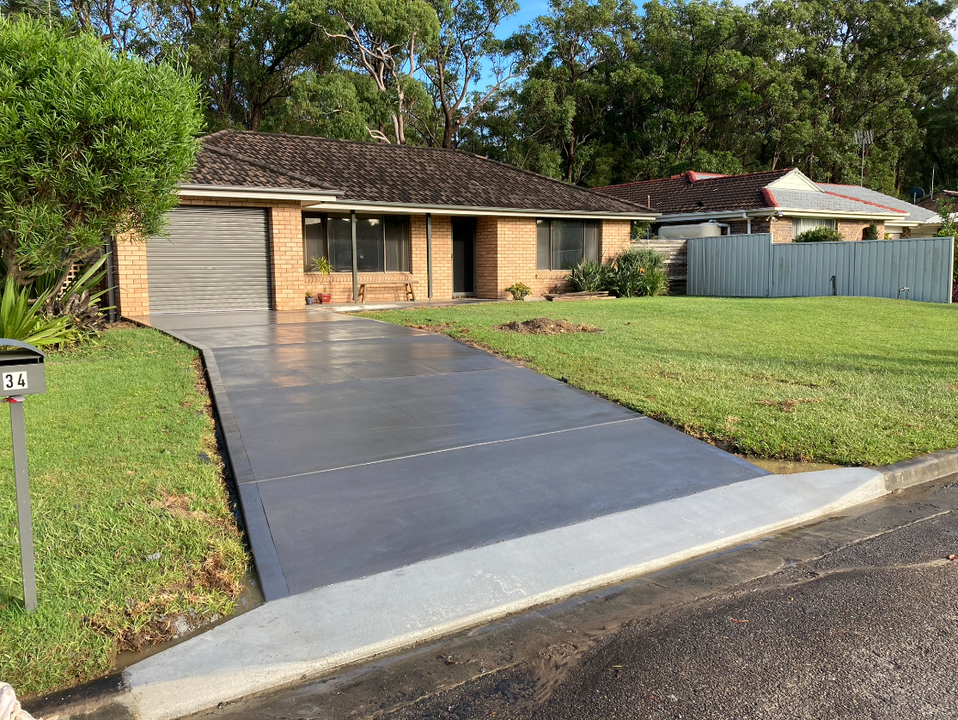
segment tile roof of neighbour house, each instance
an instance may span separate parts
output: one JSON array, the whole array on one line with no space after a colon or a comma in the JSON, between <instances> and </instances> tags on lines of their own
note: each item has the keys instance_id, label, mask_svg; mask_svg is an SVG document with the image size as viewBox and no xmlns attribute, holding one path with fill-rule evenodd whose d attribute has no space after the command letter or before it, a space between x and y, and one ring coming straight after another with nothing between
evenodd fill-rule
<instances>
[{"instance_id":1,"label":"tile roof of neighbour house","mask_svg":"<svg viewBox=\"0 0 958 720\"><path fill-rule=\"evenodd\" d=\"M595 190L623 199L646 204L651 200L650 207L657 212L671 214L760 209L769 207L769 202L762 192L767 185L787 175L791 170L778 170L743 175L719 176L690 172L664 179L646 181L603 187Z\"/></svg>"},{"instance_id":2,"label":"tile roof of neighbour house","mask_svg":"<svg viewBox=\"0 0 958 720\"><path fill-rule=\"evenodd\" d=\"M787 169L729 176L707 173L689 172L666 179L637 182L596 189L616 197L649 203L652 209L665 215L694 215L724 212L775 210L785 212L825 212L831 215L880 216L891 222L902 221L912 224L919 224L933 218L933 213L901 200L863 187L832 184L814 183L796 169Z\"/></svg>"},{"instance_id":3,"label":"tile roof of neighbour house","mask_svg":"<svg viewBox=\"0 0 958 720\"><path fill-rule=\"evenodd\" d=\"M475 155L456 150L337 140L315 137L228 130L204 137L199 162L191 177L192 184L209 186L234 185L257 188L295 188L339 191L337 202L424 207L455 207L601 214L652 215L648 208L636 203L595 192Z\"/></svg>"}]
</instances>

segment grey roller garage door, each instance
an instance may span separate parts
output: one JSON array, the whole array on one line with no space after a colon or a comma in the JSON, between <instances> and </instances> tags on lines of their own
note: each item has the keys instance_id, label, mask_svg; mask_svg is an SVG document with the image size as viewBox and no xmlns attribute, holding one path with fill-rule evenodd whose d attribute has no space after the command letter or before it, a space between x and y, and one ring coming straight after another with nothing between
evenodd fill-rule
<instances>
[{"instance_id":1,"label":"grey roller garage door","mask_svg":"<svg viewBox=\"0 0 958 720\"><path fill-rule=\"evenodd\" d=\"M268 251L268 219L266 209L249 208L178 207L171 212L168 228L169 237L151 237L147 242L148 281L150 313L162 313L219 310L270 309L270 292Z\"/></svg>"}]
</instances>

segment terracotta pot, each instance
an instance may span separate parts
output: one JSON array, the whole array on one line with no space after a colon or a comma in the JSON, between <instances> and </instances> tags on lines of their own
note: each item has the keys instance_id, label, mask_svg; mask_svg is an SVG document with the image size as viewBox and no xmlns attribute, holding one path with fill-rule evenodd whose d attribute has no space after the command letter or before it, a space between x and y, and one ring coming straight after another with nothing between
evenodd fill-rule
<instances>
[{"instance_id":1,"label":"terracotta pot","mask_svg":"<svg viewBox=\"0 0 958 720\"><path fill-rule=\"evenodd\" d=\"M321 303L326 304L331 303L331 293L321 293L319 296Z\"/></svg>"}]
</instances>

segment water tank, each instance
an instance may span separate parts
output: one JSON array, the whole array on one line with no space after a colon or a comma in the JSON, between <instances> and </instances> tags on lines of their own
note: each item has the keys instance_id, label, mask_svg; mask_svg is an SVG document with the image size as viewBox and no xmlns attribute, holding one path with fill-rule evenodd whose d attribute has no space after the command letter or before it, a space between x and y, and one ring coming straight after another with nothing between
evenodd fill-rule
<instances>
[{"instance_id":1,"label":"water tank","mask_svg":"<svg viewBox=\"0 0 958 720\"><path fill-rule=\"evenodd\" d=\"M722 235L722 229L717 223L699 223L701 224L688 225L660 226L658 233L659 237L665 239L679 239L705 237L716 237Z\"/></svg>"}]
</instances>

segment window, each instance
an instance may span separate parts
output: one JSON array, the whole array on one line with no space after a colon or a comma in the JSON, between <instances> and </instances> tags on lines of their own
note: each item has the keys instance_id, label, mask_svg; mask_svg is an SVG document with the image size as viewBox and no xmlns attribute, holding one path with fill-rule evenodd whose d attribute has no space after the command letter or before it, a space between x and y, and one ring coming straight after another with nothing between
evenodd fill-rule
<instances>
[{"instance_id":1,"label":"window","mask_svg":"<svg viewBox=\"0 0 958 720\"><path fill-rule=\"evenodd\" d=\"M598 221L537 219L537 270L567 270L579 265L585 260L598 260L599 255L598 228Z\"/></svg>"},{"instance_id":2,"label":"window","mask_svg":"<svg viewBox=\"0 0 958 720\"><path fill-rule=\"evenodd\" d=\"M356 222L357 248L357 268L359 272L411 272L411 246L408 216L357 215ZM315 258L328 257L335 272L352 272L352 255L351 224L349 215L330 215L326 216L304 216L304 234L306 270Z\"/></svg>"},{"instance_id":3,"label":"window","mask_svg":"<svg viewBox=\"0 0 958 720\"><path fill-rule=\"evenodd\" d=\"M796 237L802 233L820 227L826 227L832 229L837 229L837 224L836 220L819 218L795 218L793 221L793 235Z\"/></svg>"}]
</instances>

